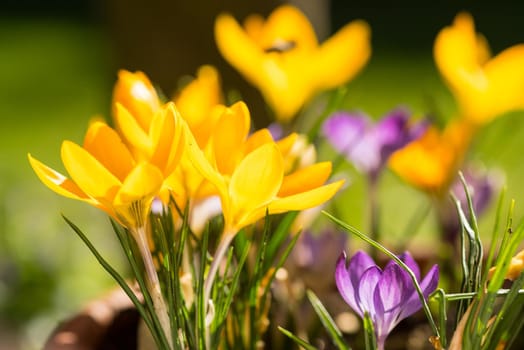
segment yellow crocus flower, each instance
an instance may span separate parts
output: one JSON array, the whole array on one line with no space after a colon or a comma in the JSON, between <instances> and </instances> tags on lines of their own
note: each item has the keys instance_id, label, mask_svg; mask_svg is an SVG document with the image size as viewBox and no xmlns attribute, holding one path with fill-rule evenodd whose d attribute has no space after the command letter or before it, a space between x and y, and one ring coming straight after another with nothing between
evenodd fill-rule
<instances>
[{"instance_id":1,"label":"yellow crocus flower","mask_svg":"<svg viewBox=\"0 0 524 350\"><path fill-rule=\"evenodd\" d=\"M289 5L282 5L272 12L266 21L256 15L247 18L243 29L230 14L222 14L217 17L215 24L215 39L220 52L227 61L234 67L250 82L260 90L266 101L275 112L277 120L284 123L291 121L303 105L318 92L345 84L363 68L371 54L370 41L370 29L364 21L354 21L346 25L320 46L309 20L296 8Z\"/></svg>"},{"instance_id":2,"label":"yellow crocus flower","mask_svg":"<svg viewBox=\"0 0 524 350\"><path fill-rule=\"evenodd\" d=\"M407 182L427 192L442 195L446 190L451 182L454 178L472 137L473 130L467 122L462 120L457 120L447 125L445 129L441 131L434 127L429 127L423 135L418 139L413 141L403 148L393 153L389 160L389 165L391 169Z\"/></svg>"},{"instance_id":3,"label":"yellow crocus flower","mask_svg":"<svg viewBox=\"0 0 524 350\"><path fill-rule=\"evenodd\" d=\"M459 105L461 116L474 124L481 125L504 113L524 107L524 53L524 44L513 46L503 51L495 57L491 57L488 44L484 37L476 33L472 16L467 13L458 13L452 25L441 30L436 38L434 46L434 57L438 68L452 92Z\"/></svg>"},{"instance_id":4,"label":"yellow crocus flower","mask_svg":"<svg viewBox=\"0 0 524 350\"><path fill-rule=\"evenodd\" d=\"M153 164L148 162L136 162L132 155L116 132L104 123L98 121L91 124L86 134L83 146L78 145L70 141L63 141L61 149L61 158L70 178L63 175L42 163L30 155L28 157L32 168L43 183L52 190L61 195L71 198L84 201L103 210L126 227L131 228L143 227L145 221L148 214L151 201L160 189L163 179L162 171Z\"/></svg>"},{"instance_id":5,"label":"yellow crocus flower","mask_svg":"<svg viewBox=\"0 0 524 350\"><path fill-rule=\"evenodd\" d=\"M294 210L302 210L320 205L332 197L342 185L343 181L323 185L331 173L331 165L328 161L305 167L286 176L284 158L281 151L283 144L279 146L274 142L266 128L249 136L250 119L248 110L243 102L238 102L224 111L210 139L209 149L199 152L191 152L192 156L197 158L193 162L204 178L214 185L221 200L226 234L233 235L242 228L259 220L267 213L276 214Z\"/></svg>"}]
</instances>

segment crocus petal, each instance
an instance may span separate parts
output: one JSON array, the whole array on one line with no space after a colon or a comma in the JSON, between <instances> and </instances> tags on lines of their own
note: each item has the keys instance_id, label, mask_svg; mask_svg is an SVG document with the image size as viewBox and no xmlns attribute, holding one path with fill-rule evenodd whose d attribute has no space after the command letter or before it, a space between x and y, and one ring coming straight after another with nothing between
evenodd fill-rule
<instances>
[{"instance_id":1,"label":"crocus petal","mask_svg":"<svg viewBox=\"0 0 524 350\"><path fill-rule=\"evenodd\" d=\"M391 145L395 147L395 145L410 142L405 137L407 126L409 115L404 109L397 109L392 112L380 120L373 129L373 134L379 144L384 145Z\"/></svg>"},{"instance_id":2,"label":"crocus petal","mask_svg":"<svg viewBox=\"0 0 524 350\"><path fill-rule=\"evenodd\" d=\"M147 220L150 210L150 206L154 196L158 194L164 179L160 170L151 164L145 163L141 163L135 167L125 180L122 186L116 196L112 204L118 220L128 227L142 227Z\"/></svg>"},{"instance_id":3,"label":"crocus petal","mask_svg":"<svg viewBox=\"0 0 524 350\"><path fill-rule=\"evenodd\" d=\"M181 90L179 94L174 100L179 111L187 122L191 129L199 127L203 123L207 123L209 111L215 106L223 102L220 87L220 79L218 71L212 66L208 65L204 65L198 69L197 77Z\"/></svg>"},{"instance_id":4,"label":"crocus petal","mask_svg":"<svg viewBox=\"0 0 524 350\"><path fill-rule=\"evenodd\" d=\"M102 200L111 202L115 195L121 185L121 181L109 171L95 158L91 154L81 147L74 143L69 141L63 141L61 149L61 157L64 165L73 180L83 192L98 200Z\"/></svg>"},{"instance_id":5,"label":"crocus petal","mask_svg":"<svg viewBox=\"0 0 524 350\"><path fill-rule=\"evenodd\" d=\"M285 137L281 138L276 138L275 135L276 131L268 128L274 140L278 140L277 143L283 155L284 154L288 154L291 150L293 147L299 136L297 133L292 133Z\"/></svg>"},{"instance_id":6,"label":"crocus petal","mask_svg":"<svg viewBox=\"0 0 524 350\"><path fill-rule=\"evenodd\" d=\"M410 269L414 274L415 275L417 280L420 281L420 271L419 267L417 263L409 252L408 253L407 251L402 254L399 257Z\"/></svg>"},{"instance_id":7,"label":"crocus petal","mask_svg":"<svg viewBox=\"0 0 524 350\"><path fill-rule=\"evenodd\" d=\"M233 156L238 153L238 147L243 144L246 139L249 132L250 124L250 115L246 105L242 102L238 102L228 108L225 108L220 118L215 127L212 138L213 149L217 167L221 174L231 174L239 160Z\"/></svg>"},{"instance_id":8,"label":"crocus petal","mask_svg":"<svg viewBox=\"0 0 524 350\"><path fill-rule=\"evenodd\" d=\"M273 138L272 138L271 134L267 128L265 128L256 131L250 135L246 141L243 146L243 154L247 154L256 149L262 145L268 143L273 142Z\"/></svg>"},{"instance_id":9,"label":"crocus petal","mask_svg":"<svg viewBox=\"0 0 524 350\"><path fill-rule=\"evenodd\" d=\"M325 183L331 172L332 166L331 162L320 162L298 170L284 177L282 185L277 195L281 198L302 192L308 191L318 187Z\"/></svg>"},{"instance_id":10,"label":"crocus petal","mask_svg":"<svg viewBox=\"0 0 524 350\"><path fill-rule=\"evenodd\" d=\"M163 177L162 174L158 168L148 163L141 163L136 166L129 174L126 178L116 196L114 202L114 206L128 205L134 202L142 200L145 198L152 198L159 190L163 181Z\"/></svg>"},{"instance_id":11,"label":"crocus petal","mask_svg":"<svg viewBox=\"0 0 524 350\"><path fill-rule=\"evenodd\" d=\"M484 101L484 105L485 111L479 110L478 114L480 122L488 121L492 118L512 110L524 108L524 67L522 63L524 59L524 44L511 47L505 50L495 57L485 65L485 71L490 83L491 92L489 101Z\"/></svg>"},{"instance_id":12,"label":"crocus petal","mask_svg":"<svg viewBox=\"0 0 524 350\"><path fill-rule=\"evenodd\" d=\"M275 143L269 143L260 147L246 156L236 168L231 178L229 185L229 194L235 215L234 219L239 228L253 222L258 218L252 217L248 220L244 219L244 215L252 213L257 208L266 206L276 195L281 185L283 177L283 159Z\"/></svg>"},{"instance_id":13,"label":"crocus petal","mask_svg":"<svg viewBox=\"0 0 524 350\"><path fill-rule=\"evenodd\" d=\"M160 112L156 114L151 123L150 136L153 147L151 157L149 161L163 171L165 177L169 176L173 172L179 161L183 152L184 130L180 125L183 121L174 104L169 102Z\"/></svg>"},{"instance_id":14,"label":"crocus petal","mask_svg":"<svg viewBox=\"0 0 524 350\"><path fill-rule=\"evenodd\" d=\"M63 175L42 163L28 154L29 161L33 169L41 181L49 188L55 192L63 196L74 199L86 201L92 204L96 203L87 195L72 181Z\"/></svg>"},{"instance_id":15,"label":"crocus petal","mask_svg":"<svg viewBox=\"0 0 524 350\"><path fill-rule=\"evenodd\" d=\"M286 197L276 199L270 203L268 209L270 214L277 214L289 211L302 210L315 207L327 201L333 197L342 186L346 180L340 180L335 182L334 182L311 190Z\"/></svg>"},{"instance_id":16,"label":"crocus petal","mask_svg":"<svg viewBox=\"0 0 524 350\"><path fill-rule=\"evenodd\" d=\"M322 44L316 58L316 66L321 68L317 70L319 84L321 89L329 89L344 84L355 76L365 65L371 56L370 33L369 25L363 21L358 20L347 24Z\"/></svg>"},{"instance_id":17,"label":"crocus petal","mask_svg":"<svg viewBox=\"0 0 524 350\"><path fill-rule=\"evenodd\" d=\"M429 271L424 278L419 284L423 293L425 299L437 288L438 284L439 276L439 272L438 265L434 265ZM410 316L419 310L423 307L418 294L415 289L405 303L399 316L399 319L404 319Z\"/></svg>"},{"instance_id":18,"label":"crocus petal","mask_svg":"<svg viewBox=\"0 0 524 350\"><path fill-rule=\"evenodd\" d=\"M343 252L337 261L335 273L335 281L340 294L350 307L362 317L363 314L357 301L357 293L361 278L364 272L369 268L374 265L374 261L363 251L358 251L351 259L348 267L347 264L347 257Z\"/></svg>"},{"instance_id":19,"label":"crocus petal","mask_svg":"<svg viewBox=\"0 0 524 350\"><path fill-rule=\"evenodd\" d=\"M260 68L262 65L264 54L262 50L251 39L244 31L235 19L229 14L219 14L215 22L215 41L219 50L224 58L243 75L256 86L261 83L262 77L259 73Z\"/></svg>"},{"instance_id":20,"label":"crocus petal","mask_svg":"<svg viewBox=\"0 0 524 350\"><path fill-rule=\"evenodd\" d=\"M399 307L406 297L405 293L407 288L406 281L404 277L406 273L398 264L394 263L395 264L390 264L384 268L382 276L377 285L377 287L382 305L385 312L390 312L394 313L392 309L398 309Z\"/></svg>"},{"instance_id":21,"label":"crocus petal","mask_svg":"<svg viewBox=\"0 0 524 350\"><path fill-rule=\"evenodd\" d=\"M269 16L262 31L259 44L266 51L271 51L272 49L276 51L281 50L286 51L286 49L277 45L284 44L288 42L295 48L299 50L310 51L318 47L318 42L313 28L307 17L296 7L289 5L283 5L276 8Z\"/></svg>"},{"instance_id":22,"label":"crocus petal","mask_svg":"<svg viewBox=\"0 0 524 350\"><path fill-rule=\"evenodd\" d=\"M348 154L352 147L356 144L363 133L368 123L368 118L360 114L352 115L345 113L337 113L326 120L323 125L323 134L338 152L344 154Z\"/></svg>"},{"instance_id":23,"label":"crocus petal","mask_svg":"<svg viewBox=\"0 0 524 350\"><path fill-rule=\"evenodd\" d=\"M151 141L148 136L150 121L148 123L147 129L142 128L135 117L121 104L117 103L115 106L114 119L120 133L127 143L133 148L138 151L140 156L145 157L149 157L150 150L152 146Z\"/></svg>"},{"instance_id":24,"label":"crocus petal","mask_svg":"<svg viewBox=\"0 0 524 350\"><path fill-rule=\"evenodd\" d=\"M141 72L132 73L122 69L118 74L118 80L114 87L113 96L113 101L114 105L121 104L135 117L139 125L144 131L148 130L150 121L155 112L160 108L160 103L155 90L151 83L145 74ZM114 115L117 113L114 110Z\"/></svg>"},{"instance_id":25,"label":"crocus petal","mask_svg":"<svg viewBox=\"0 0 524 350\"><path fill-rule=\"evenodd\" d=\"M131 154L117 133L105 123L96 121L90 125L84 139L83 148L103 166L122 182L134 166L135 162Z\"/></svg>"},{"instance_id":26,"label":"crocus petal","mask_svg":"<svg viewBox=\"0 0 524 350\"><path fill-rule=\"evenodd\" d=\"M375 290L383 272L375 265L370 267L361 275L360 282L357 286L358 290L356 299L360 309L362 313L368 312L372 320L376 323L376 318L382 316L381 307L380 303L375 303Z\"/></svg>"}]
</instances>

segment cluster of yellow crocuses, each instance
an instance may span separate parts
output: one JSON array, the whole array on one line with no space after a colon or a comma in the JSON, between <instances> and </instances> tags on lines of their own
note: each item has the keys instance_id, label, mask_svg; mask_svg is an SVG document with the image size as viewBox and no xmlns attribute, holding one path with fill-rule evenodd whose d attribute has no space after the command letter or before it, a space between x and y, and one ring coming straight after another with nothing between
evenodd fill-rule
<instances>
[{"instance_id":1,"label":"cluster of yellow crocuses","mask_svg":"<svg viewBox=\"0 0 524 350\"><path fill-rule=\"evenodd\" d=\"M195 88L194 83L215 88L216 73L212 67L207 66L200 69L197 79L176 98L176 102L161 103L155 89L144 74L121 71L114 92L114 115L115 129L100 121L93 122L87 131L83 146L64 140L61 152L62 160L70 178L60 174L29 155L31 165L44 184L61 195L85 201L104 210L123 225L129 228L144 225L153 198L158 197L167 202L170 197L175 198L179 206L184 207L187 201L192 202L214 195L220 196L226 234L231 234L269 214L314 207L330 199L341 186L343 181L325 184L332 170L329 162L318 163L287 173L284 160L299 135L293 134L276 143L267 129L262 129L250 134L250 116L247 106L241 101L228 107L217 103L188 104L192 101L203 101L196 95L209 94L209 88ZM178 103L186 111L183 115L177 108Z\"/></svg>"}]
</instances>

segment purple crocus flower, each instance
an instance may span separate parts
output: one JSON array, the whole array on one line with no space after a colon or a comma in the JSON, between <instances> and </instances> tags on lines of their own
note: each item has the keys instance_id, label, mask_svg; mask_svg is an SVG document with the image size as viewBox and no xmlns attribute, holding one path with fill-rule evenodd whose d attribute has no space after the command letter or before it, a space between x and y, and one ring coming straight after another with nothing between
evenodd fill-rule
<instances>
[{"instance_id":1,"label":"purple crocus flower","mask_svg":"<svg viewBox=\"0 0 524 350\"><path fill-rule=\"evenodd\" d=\"M336 284L342 297L361 318L367 312L373 323L376 335L378 350L383 349L386 337L399 322L421 309L422 303L408 273L391 259L382 271L364 251L359 251L350 259L349 266L344 252L337 261L335 276ZM434 265L422 280L420 280L420 271L418 265L409 253L405 253L398 257L410 268L417 278L425 298L437 288L439 273L438 266Z\"/></svg>"},{"instance_id":2,"label":"purple crocus flower","mask_svg":"<svg viewBox=\"0 0 524 350\"><path fill-rule=\"evenodd\" d=\"M323 124L323 134L337 151L345 156L347 160L354 164L357 169L375 179L383 168L391 154L422 135L428 124L424 121L413 125L409 124L409 111L399 107L388 114L374 125L366 115L359 113L338 112L329 117Z\"/></svg>"}]
</instances>

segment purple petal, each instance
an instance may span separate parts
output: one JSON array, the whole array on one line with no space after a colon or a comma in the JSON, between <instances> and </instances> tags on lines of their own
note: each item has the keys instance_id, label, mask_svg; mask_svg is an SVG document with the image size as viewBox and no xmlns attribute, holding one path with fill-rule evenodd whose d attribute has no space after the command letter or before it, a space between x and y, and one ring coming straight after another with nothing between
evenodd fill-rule
<instances>
[{"instance_id":1,"label":"purple petal","mask_svg":"<svg viewBox=\"0 0 524 350\"><path fill-rule=\"evenodd\" d=\"M399 308L405 300L411 293L407 295L406 294L407 287L405 279L406 272L395 263L387 266L384 270L381 278L377 285L377 287L382 305L385 312L389 312L396 308Z\"/></svg>"},{"instance_id":2,"label":"purple petal","mask_svg":"<svg viewBox=\"0 0 524 350\"><path fill-rule=\"evenodd\" d=\"M381 167L384 162L381 157L380 148L381 146L372 133L364 132L358 141L356 141L354 147L349 151L348 158L360 172L368 174L377 172Z\"/></svg>"},{"instance_id":3,"label":"purple petal","mask_svg":"<svg viewBox=\"0 0 524 350\"><path fill-rule=\"evenodd\" d=\"M429 271L421 282L419 283L424 297L427 301L428 296L436 289L438 285L439 275L439 270L438 265L434 265ZM415 289L404 305L403 309L399 317L399 320L406 318L410 316L419 310L423 306L418 294Z\"/></svg>"},{"instance_id":4,"label":"purple petal","mask_svg":"<svg viewBox=\"0 0 524 350\"><path fill-rule=\"evenodd\" d=\"M397 145L404 135L409 118L409 114L406 110L402 109L397 109L392 112L380 120L376 125L373 132L376 139L379 144L384 145Z\"/></svg>"},{"instance_id":5,"label":"purple petal","mask_svg":"<svg viewBox=\"0 0 524 350\"><path fill-rule=\"evenodd\" d=\"M342 253L337 262L335 273L335 282L340 293L343 298L353 310L362 316L356 294L364 271L370 267L375 265L374 261L363 251L359 251L354 254L349 263L349 266L345 265L347 260L345 252Z\"/></svg>"},{"instance_id":6,"label":"purple petal","mask_svg":"<svg viewBox=\"0 0 524 350\"><path fill-rule=\"evenodd\" d=\"M279 140L284 136L284 131L282 127L279 123L273 122L275 123L271 123L267 128L271 134L274 141Z\"/></svg>"},{"instance_id":7,"label":"purple petal","mask_svg":"<svg viewBox=\"0 0 524 350\"><path fill-rule=\"evenodd\" d=\"M366 116L359 114L350 114L341 112L333 115L326 120L323 125L323 134L338 152L347 155L348 153L361 136L368 123L368 119Z\"/></svg>"},{"instance_id":8,"label":"purple petal","mask_svg":"<svg viewBox=\"0 0 524 350\"><path fill-rule=\"evenodd\" d=\"M361 316L367 311L375 324L377 319L382 313L381 303L376 303L375 296L375 290L379 281L381 277L382 273L381 269L376 266L371 266L363 273L362 277L358 286L358 290L357 301L359 305L361 312Z\"/></svg>"},{"instance_id":9,"label":"purple petal","mask_svg":"<svg viewBox=\"0 0 524 350\"><path fill-rule=\"evenodd\" d=\"M398 257L410 268L410 270L415 274L417 281L420 281L420 270L418 265L416 261L415 261L410 253L406 251ZM406 274L409 279L411 280L411 278Z\"/></svg>"}]
</instances>

